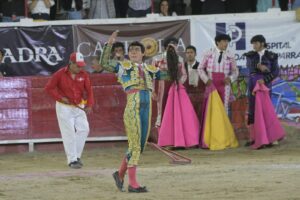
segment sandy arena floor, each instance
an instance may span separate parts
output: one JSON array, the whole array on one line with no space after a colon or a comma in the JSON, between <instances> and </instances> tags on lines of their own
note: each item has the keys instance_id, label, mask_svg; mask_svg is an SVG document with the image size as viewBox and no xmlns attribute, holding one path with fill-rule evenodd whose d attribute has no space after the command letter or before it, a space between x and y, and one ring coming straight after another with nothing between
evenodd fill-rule
<instances>
[{"instance_id":1,"label":"sandy arena floor","mask_svg":"<svg viewBox=\"0 0 300 200\"><path fill-rule=\"evenodd\" d=\"M144 194L133 194L117 192L111 175L118 166L125 149L123 145L117 148L109 148L85 151L83 156L84 166L81 170L68 169L65 162L65 156L63 152L51 153L35 153L0 155L0 200L113 200L117 199L128 200L162 200L183 199L187 200L194 199L205 199L220 200L224 199L251 200L300 200L300 129L287 128L288 137L277 146L268 149L258 150L251 150L245 147L220 151L212 151L196 149L176 151L193 159L192 165L175 165L169 164L168 159L161 153L148 147L142 157L138 174L139 183L146 185L151 192Z\"/></svg>"}]
</instances>

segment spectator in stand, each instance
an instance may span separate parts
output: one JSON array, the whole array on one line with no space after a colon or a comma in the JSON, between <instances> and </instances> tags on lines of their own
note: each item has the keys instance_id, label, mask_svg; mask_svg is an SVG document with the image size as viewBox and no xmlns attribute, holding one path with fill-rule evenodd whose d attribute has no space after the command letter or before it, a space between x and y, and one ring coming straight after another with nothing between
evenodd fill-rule
<instances>
[{"instance_id":1,"label":"spectator in stand","mask_svg":"<svg viewBox=\"0 0 300 200\"><path fill-rule=\"evenodd\" d=\"M294 9L295 11L295 6L297 3L299 8L300 6L300 1L298 0L279 0L279 5L281 9L281 11L286 11Z\"/></svg>"},{"instance_id":2,"label":"spectator in stand","mask_svg":"<svg viewBox=\"0 0 300 200\"><path fill-rule=\"evenodd\" d=\"M20 21L21 18L24 18L25 14L25 2L20 0L1 0L0 3L0 17L2 20L0 19L0 22L16 22Z\"/></svg>"},{"instance_id":3,"label":"spectator in stand","mask_svg":"<svg viewBox=\"0 0 300 200\"><path fill-rule=\"evenodd\" d=\"M50 9L50 20L56 20L56 15L57 11L58 7L57 9L58 1L59 0L54 0L54 4Z\"/></svg>"},{"instance_id":4,"label":"spectator in stand","mask_svg":"<svg viewBox=\"0 0 300 200\"><path fill-rule=\"evenodd\" d=\"M161 0L159 5L160 11L159 15L162 16L175 16L177 15L176 12L172 12L172 14L169 10L169 4L168 0Z\"/></svg>"},{"instance_id":5,"label":"spectator in stand","mask_svg":"<svg viewBox=\"0 0 300 200\"><path fill-rule=\"evenodd\" d=\"M199 0L203 2L202 9L202 14L220 14L225 13L226 9L225 1L227 0Z\"/></svg>"},{"instance_id":6,"label":"spectator in stand","mask_svg":"<svg viewBox=\"0 0 300 200\"><path fill-rule=\"evenodd\" d=\"M242 4L240 0L226 0L226 12L229 13L239 13L252 12L256 12L256 8L257 0L244 0Z\"/></svg>"},{"instance_id":7,"label":"spectator in stand","mask_svg":"<svg viewBox=\"0 0 300 200\"><path fill-rule=\"evenodd\" d=\"M35 20L50 20L50 9L54 4L54 0L29 0L28 2L30 13L31 11L31 17Z\"/></svg>"},{"instance_id":8,"label":"spectator in stand","mask_svg":"<svg viewBox=\"0 0 300 200\"><path fill-rule=\"evenodd\" d=\"M73 20L78 20L83 18L82 14L83 6L83 0L62 0L61 3L63 8L67 13L66 19Z\"/></svg>"},{"instance_id":9,"label":"spectator in stand","mask_svg":"<svg viewBox=\"0 0 300 200\"><path fill-rule=\"evenodd\" d=\"M127 10L128 17L144 17L149 13L151 13L151 8L152 4L151 0L129 0L128 7L128 12Z\"/></svg>"},{"instance_id":10,"label":"spectator in stand","mask_svg":"<svg viewBox=\"0 0 300 200\"><path fill-rule=\"evenodd\" d=\"M177 15L185 15L186 3L185 5L184 0L169 0L169 10L171 10L175 12L176 12ZM201 0L197 0L199 1Z\"/></svg>"},{"instance_id":11,"label":"spectator in stand","mask_svg":"<svg viewBox=\"0 0 300 200\"><path fill-rule=\"evenodd\" d=\"M282 11L287 11L288 10L288 6L289 0L279 0L279 4Z\"/></svg>"},{"instance_id":12,"label":"spectator in stand","mask_svg":"<svg viewBox=\"0 0 300 200\"><path fill-rule=\"evenodd\" d=\"M82 53L75 52L70 55L69 64L54 73L46 85L45 90L56 102L56 112L59 126L67 159L68 167L75 169L80 169L83 165L81 157L87 137L90 131L87 116L92 111L92 107L94 104L94 96L89 75L83 68L86 66Z\"/></svg>"},{"instance_id":13,"label":"spectator in stand","mask_svg":"<svg viewBox=\"0 0 300 200\"><path fill-rule=\"evenodd\" d=\"M92 19L97 19L110 18L114 18L116 17L116 13L115 8L114 1L110 0L90 0L89 13L89 18Z\"/></svg>"},{"instance_id":14,"label":"spectator in stand","mask_svg":"<svg viewBox=\"0 0 300 200\"><path fill-rule=\"evenodd\" d=\"M125 18L127 14L128 6L128 1L130 0L114 0L115 7L116 13L116 17L119 18Z\"/></svg>"},{"instance_id":15,"label":"spectator in stand","mask_svg":"<svg viewBox=\"0 0 300 200\"><path fill-rule=\"evenodd\" d=\"M268 12L266 11L270 8L274 8L272 7L278 8L279 7L279 3L278 0L275 0L275 5L273 6L272 3L273 5L273 1L269 0L271 1L261 0L257 0L257 6L256 4L257 10L257 12Z\"/></svg>"},{"instance_id":16,"label":"spectator in stand","mask_svg":"<svg viewBox=\"0 0 300 200\"><path fill-rule=\"evenodd\" d=\"M299 8L300 8L300 0L294 0L293 4L292 5L292 9L295 10Z\"/></svg>"},{"instance_id":17,"label":"spectator in stand","mask_svg":"<svg viewBox=\"0 0 300 200\"><path fill-rule=\"evenodd\" d=\"M191 0L191 5L190 3L192 11L192 15L197 15L201 14L202 8L202 6L203 2L199 0Z\"/></svg>"}]
</instances>

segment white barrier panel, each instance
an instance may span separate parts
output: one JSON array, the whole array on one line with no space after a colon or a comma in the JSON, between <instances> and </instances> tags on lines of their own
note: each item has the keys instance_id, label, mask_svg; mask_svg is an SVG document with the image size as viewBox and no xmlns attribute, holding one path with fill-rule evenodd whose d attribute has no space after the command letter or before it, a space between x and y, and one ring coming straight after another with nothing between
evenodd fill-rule
<instances>
[{"instance_id":1,"label":"white barrier panel","mask_svg":"<svg viewBox=\"0 0 300 200\"><path fill-rule=\"evenodd\" d=\"M264 35L271 51L278 53L279 57L279 65L285 66L298 65L300 64L300 35L299 37L300 29L300 24L295 19L295 15L278 15L275 13L270 13L267 18L262 15L247 14L235 15L237 16L224 15L204 20L200 18L193 18L191 26L192 42L197 48L198 52L199 52L198 57L206 50L212 48L215 44L214 38L216 34L225 33L230 35L232 39L229 48L235 53L238 66L244 66L246 62L245 58L243 54L248 51L252 50L252 46L250 43L251 38L255 35L260 34Z\"/></svg>"}]
</instances>

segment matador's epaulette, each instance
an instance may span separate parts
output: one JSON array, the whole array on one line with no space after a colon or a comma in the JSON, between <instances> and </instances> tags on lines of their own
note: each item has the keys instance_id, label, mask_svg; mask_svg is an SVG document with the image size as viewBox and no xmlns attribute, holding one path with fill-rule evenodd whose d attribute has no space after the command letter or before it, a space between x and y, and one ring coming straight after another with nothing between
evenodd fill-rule
<instances>
[{"instance_id":1,"label":"matador's epaulette","mask_svg":"<svg viewBox=\"0 0 300 200\"><path fill-rule=\"evenodd\" d=\"M146 65L146 70L152 73L157 73L159 70L159 68L153 65Z\"/></svg>"},{"instance_id":2,"label":"matador's epaulette","mask_svg":"<svg viewBox=\"0 0 300 200\"><path fill-rule=\"evenodd\" d=\"M123 60L125 61L121 61L120 63L122 67L126 70L128 70L132 68L132 64L130 60Z\"/></svg>"}]
</instances>

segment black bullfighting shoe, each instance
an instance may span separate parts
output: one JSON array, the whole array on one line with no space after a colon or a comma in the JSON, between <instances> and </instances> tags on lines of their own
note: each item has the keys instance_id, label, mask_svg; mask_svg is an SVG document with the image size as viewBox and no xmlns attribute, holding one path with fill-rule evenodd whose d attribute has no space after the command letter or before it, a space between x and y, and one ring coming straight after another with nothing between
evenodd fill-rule
<instances>
[{"instance_id":1,"label":"black bullfighting shoe","mask_svg":"<svg viewBox=\"0 0 300 200\"><path fill-rule=\"evenodd\" d=\"M128 188L128 192L131 193L145 193L149 191L147 189L144 185L143 187L133 188L133 187L129 185Z\"/></svg>"},{"instance_id":2,"label":"black bullfighting shoe","mask_svg":"<svg viewBox=\"0 0 300 200\"><path fill-rule=\"evenodd\" d=\"M125 192L124 186L122 185L124 185L124 181L121 181L119 177L119 172L117 171L112 174L112 175L115 181L115 183L119 191L124 192Z\"/></svg>"}]
</instances>

